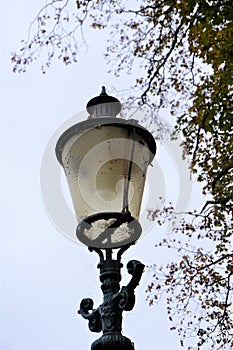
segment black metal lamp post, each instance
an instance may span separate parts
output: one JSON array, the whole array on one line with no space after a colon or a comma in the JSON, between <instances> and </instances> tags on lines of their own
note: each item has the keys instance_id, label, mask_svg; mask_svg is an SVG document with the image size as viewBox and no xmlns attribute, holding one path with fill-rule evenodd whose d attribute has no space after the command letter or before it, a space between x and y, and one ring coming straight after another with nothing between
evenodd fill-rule
<instances>
[{"instance_id":1,"label":"black metal lamp post","mask_svg":"<svg viewBox=\"0 0 233 350\"><path fill-rule=\"evenodd\" d=\"M79 222L76 233L79 240L88 246L90 251L96 251L101 259L98 265L100 273L101 288L103 292L103 302L97 309L93 309L93 300L88 298L81 301L79 313L89 321L89 327L92 332L103 332L103 335L92 344L91 350L134 350L133 343L121 333L122 327L122 314L124 310L129 311L133 308L135 301L134 290L140 281L144 266L140 261L132 260L127 265L128 272L133 276L127 286L120 288L121 272L121 257L124 251L137 241L141 234L142 229L138 221L143 193L147 168L152 161L156 151L156 146L153 136L135 120L125 120L115 117L121 111L121 104L116 98L107 95L103 86L100 96L94 98L87 103L87 110L90 115L88 119L71 127L61 135L56 146L56 154L58 159L65 171L77 217ZM112 258L113 249L118 249L116 259Z\"/></svg>"}]
</instances>

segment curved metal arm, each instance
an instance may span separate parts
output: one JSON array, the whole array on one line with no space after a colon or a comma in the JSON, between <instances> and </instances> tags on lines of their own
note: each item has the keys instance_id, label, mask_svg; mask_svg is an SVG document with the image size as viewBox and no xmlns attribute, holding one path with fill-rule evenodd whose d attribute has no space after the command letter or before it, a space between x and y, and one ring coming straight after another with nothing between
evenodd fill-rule
<instances>
[{"instance_id":1,"label":"curved metal arm","mask_svg":"<svg viewBox=\"0 0 233 350\"><path fill-rule=\"evenodd\" d=\"M119 304L120 308L126 311L129 311L133 309L135 302L135 297L134 290L137 286L138 285L142 275L145 265L140 262L136 260L131 260L127 265L128 273L132 275L132 277L130 281L127 286L123 286L119 294L121 297Z\"/></svg>"},{"instance_id":2,"label":"curved metal arm","mask_svg":"<svg viewBox=\"0 0 233 350\"><path fill-rule=\"evenodd\" d=\"M93 309L93 300L89 298L85 298L87 299L83 299L80 304L80 310L78 310L78 312L83 318L88 320L89 322L89 329L93 332L100 332L102 329L101 318L99 310L99 308L97 309ZM90 314L89 311L92 310L92 311Z\"/></svg>"},{"instance_id":3,"label":"curved metal arm","mask_svg":"<svg viewBox=\"0 0 233 350\"><path fill-rule=\"evenodd\" d=\"M126 287L129 290L135 291L133 290L136 288L140 281L145 265L140 262L136 260L132 260L128 262L127 267L128 273L132 275L132 277L130 281Z\"/></svg>"},{"instance_id":4,"label":"curved metal arm","mask_svg":"<svg viewBox=\"0 0 233 350\"><path fill-rule=\"evenodd\" d=\"M129 249L130 246L135 244L135 242L131 242L133 243L129 243L129 244L124 246L120 248L117 254L117 260L120 262L122 254L128 249Z\"/></svg>"},{"instance_id":5,"label":"curved metal arm","mask_svg":"<svg viewBox=\"0 0 233 350\"><path fill-rule=\"evenodd\" d=\"M102 264L104 260L104 256L103 253L100 248L87 247L89 248L87 249L91 252L94 251L99 255L100 259L100 264Z\"/></svg>"}]
</instances>

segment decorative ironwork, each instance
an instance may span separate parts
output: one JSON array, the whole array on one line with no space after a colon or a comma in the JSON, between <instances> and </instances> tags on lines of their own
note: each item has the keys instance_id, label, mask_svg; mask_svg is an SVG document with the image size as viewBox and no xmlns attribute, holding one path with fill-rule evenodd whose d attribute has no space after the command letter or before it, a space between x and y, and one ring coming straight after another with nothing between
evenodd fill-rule
<instances>
[{"instance_id":1,"label":"decorative ironwork","mask_svg":"<svg viewBox=\"0 0 233 350\"><path fill-rule=\"evenodd\" d=\"M141 234L142 230L140 223L133 217L131 215L129 211L125 212L103 212L91 215L82 220L79 224L76 231L77 238L83 243L89 247L105 249L110 248L118 248L125 245L129 246L128 245L138 240ZM88 237L87 233L92 228L94 223L99 220L105 220L106 224L106 229L100 233L96 238ZM118 241L114 242L114 236L117 231L116 231L122 224L126 224L125 230L127 229L128 234L127 238L122 238ZM112 222L107 225L107 220L114 220Z\"/></svg>"},{"instance_id":2,"label":"decorative ironwork","mask_svg":"<svg viewBox=\"0 0 233 350\"><path fill-rule=\"evenodd\" d=\"M103 332L102 337L96 340L92 345L91 350L135 350L132 341L121 334L122 328L122 315L123 311L129 311L133 309L135 302L135 296L134 291L139 283L143 272L144 266L142 263L136 260L132 260L128 262L127 267L128 272L132 277L128 284L120 289L120 283L121 277L120 270L122 266L120 259L122 254L129 246L121 248L118 252L116 261L110 258L112 253L111 249L106 250L106 258L104 261L102 251L99 249L90 249L96 251L100 257L100 262L98 266L100 269L100 280L102 283L101 287L103 294L103 302L97 309L93 309L93 300L88 298L81 300L79 313L86 319L89 321L89 329L93 332Z\"/></svg>"}]
</instances>

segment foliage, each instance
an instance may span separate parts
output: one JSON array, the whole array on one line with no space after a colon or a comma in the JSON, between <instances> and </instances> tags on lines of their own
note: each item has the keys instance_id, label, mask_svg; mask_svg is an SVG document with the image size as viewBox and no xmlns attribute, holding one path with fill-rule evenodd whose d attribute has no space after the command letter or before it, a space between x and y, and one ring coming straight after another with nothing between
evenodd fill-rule
<instances>
[{"instance_id":1,"label":"foliage","mask_svg":"<svg viewBox=\"0 0 233 350\"><path fill-rule=\"evenodd\" d=\"M183 346L185 338L196 336L198 346L194 348L233 349L232 292L233 258L232 247L232 216L233 150L232 105L233 27L232 23L233 15L231 0L202 0L198 2L191 0L138 0L133 2L114 0L77 1L74 14L70 15L70 8L75 2L71 0L50 0L40 12L32 24L37 26L36 34L24 41L20 53L11 55L15 71L23 72L42 50L47 51L47 61L43 68L50 65L53 58L58 56L66 65L77 60L77 54L84 41L83 31L86 24L94 29L104 29L111 27L106 57L117 77L122 71L133 72L141 66L142 75L137 77L135 94L141 105L148 104L156 111L163 107L168 108L177 120L176 132L184 135L184 152L192 158L191 170L197 180L203 184L203 196L205 203L201 211L192 211L185 213L175 214L172 205L164 206L163 210L149 210L148 217L162 224L175 217L179 218L179 224L175 220L172 239L165 239L159 246L176 250L179 256L177 261L169 263L166 267L153 267L153 281L148 288L148 298L151 305L165 295L167 299L169 320L173 323L171 329L177 329ZM191 246L193 239L199 248Z\"/></svg>"},{"instance_id":2,"label":"foliage","mask_svg":"<svg viewBox=\"0 0 233 350\"><path fill-rule=\"evenodd\" d=\"M13 71L19 73L25 73L28 67L31 63L39 58L44 61L41 67L43 74L49 67L54 59L58 59L67 65L78 61L77 56L79 49L79 43L80 41L80 46L85 44L82 28L82 24L87 16L84 12L78 16L73 12L75 8L72 1L66 0L52 0L47 2L39 11L29 27L27 39L21 41L22 46L18 53L13 52L11 58L13 65Z\"/></svg>"}]
</instances>

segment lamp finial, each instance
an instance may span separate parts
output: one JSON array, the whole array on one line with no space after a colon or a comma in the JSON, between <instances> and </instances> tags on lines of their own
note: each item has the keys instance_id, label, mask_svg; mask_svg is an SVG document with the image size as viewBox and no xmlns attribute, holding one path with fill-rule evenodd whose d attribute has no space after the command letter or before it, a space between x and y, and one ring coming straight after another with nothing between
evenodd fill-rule
<instances>
[{"instance_id":1,"label":"lamp finial","mask_svg":"<svg viewBox=\"0 0 233 350\"><path fill-rule=\"evenodd\" d=\"M102 86L102 90L100 94L100 96L107 95L105 86Z\"/></svg>"},{"instance_id":2,"label":"lamp finial","mask_svg":"<svg viewBox=\"0 0 233 350\"><path fill-rule=\"evenodd\" d=\"M121 110L121 105L120 101L116 98L107 94L105 86L102 86L102 90L99 96L97 96L93 98L88 102L86 107L89 114L93 117L116 117L116 116Z\"/></svg>"}]
</instances>

